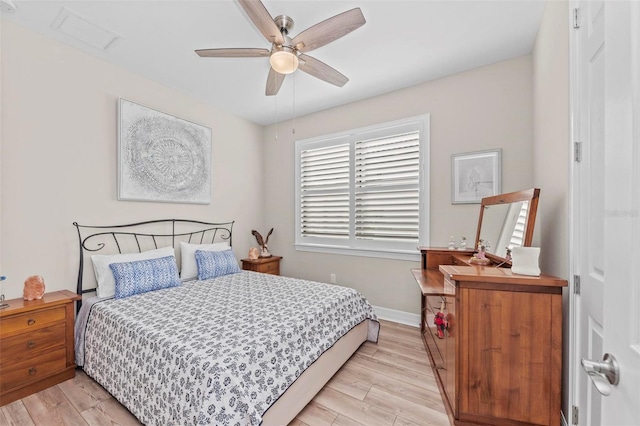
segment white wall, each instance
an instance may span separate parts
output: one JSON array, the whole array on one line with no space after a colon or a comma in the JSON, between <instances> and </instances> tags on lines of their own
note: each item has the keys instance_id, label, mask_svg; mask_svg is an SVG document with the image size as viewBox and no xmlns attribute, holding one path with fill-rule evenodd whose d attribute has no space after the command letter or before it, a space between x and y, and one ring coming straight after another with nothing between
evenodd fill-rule
<instances>
[{"instance_id":1,"label":"white wall","mask_svg":"<svg viewBox=\"0 0 640 426\"><path fill-rule=\"evenodd\" d=\"M75 290L78 252L74 221L87 224L114 224L161 218L184 218L214 221L236 220L233 239L236 256L243 257L254 242L250 229L262 226L262 145L262 127L208 106L183 94L7 21L3 20L1 30L2 125L1 134L1 213L0 232L2 274L9 276L2 290L8 298L21 297L24 279L29 275L43 275L48 290L66 289ZM119 96L156 109L212 128L213 142L212 179L212 203L208 205L116 201L116 156L117 132L116 109Z\"/></svg>"},{"instance_id":2,"label":"white wall","mask_svg":"<svg viewBox=\"0 0 640 426\"><path fill-rule=\"evenodd\" d=\"M502 147L503 191L508 192L532 187L533 181L531 57L525 56L426 83L409 88L298 118L295 122L295 136L291 132L293 122L279 123L276 141L276 126L268 126L264 131L265 147L265 227L276 227L270 242L270 252L284 256L280 269L286 275L328 282L330 273L337 274L337 283L360 290L374 305L419 314L419 291L408 269L419 267L419 262L401 261L294 251L295 206L294 201L294 141L427 113L431 114L430 190L431 196L430 245L446 246L450 235L465 236L472 242L475 238L480 205L451 205L451 154Z\"/></svg>"},{"instance_id":3,"label":"white wall","mask_svg":"<svg viewBox=\"0 0 640 426\"><path fill-rule=\"evenodd\" d=\"M571 144L569 133L570 118L569 110L569 7L566 1L549 0L546 5L543 17L532 54L533 62L533 86L534 114L533 119L534 151L533 164L535 185L541 188L541 193L537 219L538 240L533 243L541 247L541 269L546 273L567 279L569 272L569 242L568 221L570 148ZM565 288L563 299L563 413L568 414L568 398L569 348L570 344L569 323L570 316L568 292Z\"/></svg>"},{"instance_id":4,"label":"white wall","mask_svg":"<svg viewBox=\"0 0 640 426\"><path fill-rule=\"evenodd\" d=\"M536 226L539 231L539 243L541 247L541 267L547 273L567 279L568 269L568 207L570 142L569 137L569 12L567 1L547 1L543 18L532 53L533 63L533 97L534 101L533 120L533 158L534 184L542 189Z\"/></svg>"}]
</instances>

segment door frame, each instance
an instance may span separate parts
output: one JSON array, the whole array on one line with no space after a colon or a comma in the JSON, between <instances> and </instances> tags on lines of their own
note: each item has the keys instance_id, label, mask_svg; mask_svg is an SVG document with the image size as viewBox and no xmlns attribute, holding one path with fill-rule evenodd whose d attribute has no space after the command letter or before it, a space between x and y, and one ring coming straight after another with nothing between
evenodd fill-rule
<instances>
[{"instance_id":1,"label":"door frame","mask_svg":"<svg viewBox=\"0 0 640 426\"><path fill-rule=\"evenodd\" d=\"M568 367L568 376L565 384L568 393L567 412L562 412L562 425L569 426L573 424L573 408L576 404L578 364L577 337L578 337L576 312L577 302L575 276L577 267L576 263L579 253L579 208L579 193L577 189L579 185L578 164L575 158L575 143L580 141L579 126L579 117L580 111L579 107L578 50L578 41L577 32L574 26L574 11L579 8L579 0L569 0L569 14L567 18L570 31L569 42L569 131L569 163L569 239L568 292L569 306L567 338L569 350L567 363Z\"/></svg>"}]
</instances>

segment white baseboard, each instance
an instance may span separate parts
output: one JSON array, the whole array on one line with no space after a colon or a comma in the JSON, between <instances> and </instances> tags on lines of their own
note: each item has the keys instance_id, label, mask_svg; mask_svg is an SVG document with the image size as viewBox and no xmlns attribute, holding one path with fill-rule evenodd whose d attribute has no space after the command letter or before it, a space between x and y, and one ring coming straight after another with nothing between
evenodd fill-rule
<instances>
[{"instance_id":1,"label":"white baseboard","mask_svg":"<svg viewBox=\"0 0 640 426\"><path fill-rule=\"evenodd\" d=\"M417 314L376 306L373 306L375 312L379 319L381 319L399 323L415 327L420 327L420 316Z\"/></svg>"}]
</instances>

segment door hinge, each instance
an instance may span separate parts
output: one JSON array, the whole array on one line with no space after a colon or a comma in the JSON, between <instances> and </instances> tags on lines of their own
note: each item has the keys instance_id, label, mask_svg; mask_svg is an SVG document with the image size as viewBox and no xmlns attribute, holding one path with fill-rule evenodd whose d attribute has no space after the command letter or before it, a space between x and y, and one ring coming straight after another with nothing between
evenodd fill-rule
<instances>
[{"instance_id":1,"label":"door hinge","mask_svg":"<svg viewBox=\"0 0 640 426\"><path fill-rule=\"evenodd\" d=\"M579 410L577 406L572 406L572 424L574 425L578 425L579 414Z\"/></svg>"},{"instance_id":2,"label":"door hinge","mask_svg":"<svg viewBox=\"0 0 640 426\"><path fill-rule=\"evenodd\" d=\"M579 162L581 161L582 151L582 143L580 142L574 142L574 161Z\"/></svg>"},{"instance_id":3,"label":"door hinge","mask_svg":"<svg viewBox=\"0 0 640 426\"><path fill-rule=\"evenodd\" d=\"M574 275L574 294L578 294L579 295L581 291L581 287L580 276L578 275Z\"/></svg>"},{"instance_id":4,"label":"door hinge","mask_svg":"<svg viewBox=\"0 0 640 426\"><path fill-rule=\"evenodd\" d=\"M579 10L578 8L574 8L572 12L573 24L573 28L576 29L580 28L579 15Z\"/></svg>"}]
</instances>

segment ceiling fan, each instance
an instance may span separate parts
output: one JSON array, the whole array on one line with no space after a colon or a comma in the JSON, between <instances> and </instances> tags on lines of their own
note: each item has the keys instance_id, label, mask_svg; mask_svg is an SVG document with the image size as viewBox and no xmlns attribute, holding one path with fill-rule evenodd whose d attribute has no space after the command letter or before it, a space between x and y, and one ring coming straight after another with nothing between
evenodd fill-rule
<instances>
[{"instance_id":1,"label":"ceiling fan","mask_svg":"<svg viewBox=\"0 0 640 426\"><path fill-rule=\"evenodd\" d=\"M265 94L269 96L276 95L284 81L284 77L298 69L322 80L340 87L344 86L349 80L346 76L319 60L305 54L340 38L360 27L366 22L360 8L355 8L329 18L309 28L292 38L288 35L293 26L294 22L292 18L284 14L273 18L260 0L237 0L241 6L258 29L271 44L271 49L249 48L230 48L202 49L194 51L201 57L269 57L271 67L268 75Z\"/></svg>"}]
</instances>

